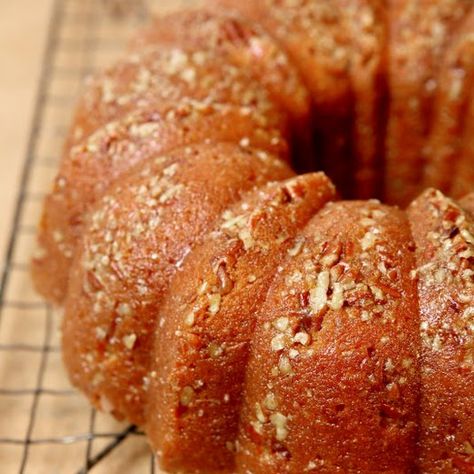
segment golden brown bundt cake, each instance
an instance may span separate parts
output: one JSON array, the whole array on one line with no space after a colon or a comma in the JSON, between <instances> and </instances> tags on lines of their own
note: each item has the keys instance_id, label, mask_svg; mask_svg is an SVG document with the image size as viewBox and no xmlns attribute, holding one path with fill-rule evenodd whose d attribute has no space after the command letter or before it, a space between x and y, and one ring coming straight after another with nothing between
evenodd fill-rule
<instances>
[{"instance_id":1,"label":"golden brown bundt cake","mask_svg":"<svg viewBox=\"0 0 474 474\"><path fill-rule=\"evenodd\" d=\"M206 234L223 211L246 191L272 180L284 179L294 174L281 161L261 152L242 150L236 145L225 144L207 145L203 144L178 149L161 157L151 158L120 179L97 203L90 213L72 271L65 311L63 334L64 358L74 383L82 388L99 408L112 411L116 416L125 417L138 424L144 424L143 415L146 389L147 361L152 355L153 333L161 299L167 291L170 280L194 245Z\"/></svg>"},{"instance_id":2,"label":"golden brown bundt cake","mask_svg":"<svg viewBox=\"0 0 474 474\"><path fill-rule=\"evenodd\" d=\"M154 446L160 451L163 468L173 470L182 469L208 472L225 469L233 471L234 443L237 435L243 383L248 352L256 321L254 315L264 300L275 269L287 253L293 253L299 244L296 234L311 217L330 199L334 198L334 188L323 173L299 176L283 182L270 184L252 193L248 197L224 212L214 229L200 246L194 250L172 284L159 314L161 331L155 340L155 353L154 370L149 395L146 428ZM207 426L205 439L202 435L203 425Z\"/></svg>"},{"instance_id":3,"label":"golden brown bundt cake","mask_svg":"<svg viewBox=\"0 0 474 474\"><path fill-rule=\"evenodd\" d=\"M472 0L209 0L209 9L181 12L156 19L132 41L128 55L89 82L76 112L54 187L46 200L39 231L41 255L32 262L36 288L51 301L64 302L63 357L72 381L98 408L143 427L162 467L170 472L258 474L347 473L474 473L474 56ZM322 172L295 176L288 164L324 169L345 194L365 198L385 195L389 202L404 206L425 186L436 186L453 197L428 188L405 210L372 201L336 201L336 189Z\"/></svg>"},{"instance_id":4,"label":"golden brown bundt cake","mask_svg":"<svg viewBox=\"0 0 474 474\"><path fill-rule=\"evenodd\" d=\"M420 441L420 451L419 468L421 472L452 472L455 468L462 472L471 472L474 465L473 433L474 429L474 216L439 191L428 190L411 204L409 212L413 235L417 246L417 276L420 307L421 361Z\"/></svg>"}]
</instances>

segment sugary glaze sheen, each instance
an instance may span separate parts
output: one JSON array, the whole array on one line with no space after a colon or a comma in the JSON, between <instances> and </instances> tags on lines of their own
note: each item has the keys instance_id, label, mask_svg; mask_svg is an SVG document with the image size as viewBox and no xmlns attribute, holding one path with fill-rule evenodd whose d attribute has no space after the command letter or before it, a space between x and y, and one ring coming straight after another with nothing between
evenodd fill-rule
<instances>
[{"instance_id":1,"label":"sugary glaze sheen","mask_svg":"<svg viewBox=\"0 0 474 474\"><path fill-rule=\"evenodd\" d=\"M88 81L77 108L53 189L46 199L31 271L37 288L48 300L64 305L63 356L72 382L88 396L93 406L143 427L162 468L168 472L261 474L342 473L474 473L474 144L474 1L462 0L209 0L210 9L183 11L156 19L132 41L126 57ZM389 204L408 205L406 211L374 200L338 201L338 192L361 199L383 197ZM324 169L336 186L322 172L294 175L290 162L299 170Z\"/></svg>"},{"instance_id":2,"label":"sugary glaze sheen","mask_svg":"<svg viewBox=\"0 0 474 474\"><path fill-rule=\"evenodd\" d=\"M143 379L147 374L145 359L150 358L153 333L162 295L166 293L172 277L193 245L209 231L217 217L246 191L270 181L288 178L293 173L282 162L265 155L264 159L230 144L189 146L184 153L179 149L164 156L149 160L115 183L90 213L77 258L80 263L73 267L65 309L64 337L75 342L65 346L64 356L74 375L75 383L81 385L100 406L106 400L122 400L120 406L114 407L119 415L126 416L136 424L143 424L145 420L140 412L145 401ZM76 322L79 318L82 322L80 334L76 331Z\"/></svg>"},{"instance_id":3,"label":"sugary glaze sheen","mask_svg":"<svg viewBox=\"0 0 474 474\"><path fill-rule=\"evenodd\" d=\"M409 276L414 264L414 248L404 212L378 204L355 201L329 204L313 218L300 235L298 251L289 256L273 283L258 316L258 323L247 371L238 458L244 469L257 473L304 472L305 467L317 472L345 472L355 468L360 472L408 472L415 460L418 384L417 356L419 335L416 284Z\"/></svg>"}]
</instances>

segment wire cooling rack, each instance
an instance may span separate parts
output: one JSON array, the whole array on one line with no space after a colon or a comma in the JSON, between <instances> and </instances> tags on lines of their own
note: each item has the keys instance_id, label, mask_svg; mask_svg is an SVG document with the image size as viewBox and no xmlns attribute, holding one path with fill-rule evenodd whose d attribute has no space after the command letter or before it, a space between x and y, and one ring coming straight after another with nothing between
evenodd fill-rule
<instances>
[{"instance_id":1,"label":"wire cooling rack","mask_svg":"<svg viewBox=\"0 0 474 474\"><path fill-rule=\"evenodd\" d=\"M43 198L54 176L74 103L85 76L111 62L123 49L132 32L150 16L150 12L170 10L196 2L192 0L56 0L53 9L25 162L18 195L12 230L0 282L0 473L62 474L67 473L154 473L156 469L144 436L136 427L120 423L92 409L84 398L71 387L62 367L59 341L60 311L42 301L32 288L29 276L29 261L34 249L35 230Z\"/></svg>"}]
</instances>

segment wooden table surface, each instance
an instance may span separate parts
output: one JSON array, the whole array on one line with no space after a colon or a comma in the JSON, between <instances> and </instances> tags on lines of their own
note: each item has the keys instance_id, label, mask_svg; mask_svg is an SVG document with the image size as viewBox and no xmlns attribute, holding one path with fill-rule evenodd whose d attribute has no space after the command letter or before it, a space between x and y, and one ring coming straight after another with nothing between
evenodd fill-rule
<instances>
[{"instance_id":1,"label":"wooden table surface","mask_svg":"<svg viewBox=\"0 0 474 474\"><path fill-rule=\"evenodd\" d=\"M25 156L37 91L37 87L51 12L53 0L0 0L0 71L0 141L1 145L0 162L0 260L2 265L10 230L20 177Z\"/></svg>"}]
</instances>

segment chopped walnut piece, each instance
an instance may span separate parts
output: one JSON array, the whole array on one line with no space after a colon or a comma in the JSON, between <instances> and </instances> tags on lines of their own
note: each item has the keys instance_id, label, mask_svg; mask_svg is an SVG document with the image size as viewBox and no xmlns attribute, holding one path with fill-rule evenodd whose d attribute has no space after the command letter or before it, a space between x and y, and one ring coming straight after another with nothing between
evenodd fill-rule
<instances>
[{"instance_id":1,"label":"chopped walnut piece","mask_svg":"<svg viewBox=\"0 0 474 474\"><path fill-rule=\"evenodd\" d=\"M317 314L324 309L327 303L327 294L329 287L330 275L329 271L323 271L318 274L317 281L317 286L310 291L309 300L313 313Z\"/></svg>"},{"instance_id":2,"label":"chopped walnut piece","mask_svg":"<svg viewBox=\"0 0 474 474\"><path fill-rule=\"evenodd\" d=\"M219 294L214 293L208 295L209 305L209 312L212 316L213 315L217 314L220 308L221 299L221 295Z\"/></svg>"},{"instance_id":3,"label":"chopped walnut piece","mask_svg":"<svg viewBox=\"0 0 474 474\"><path fill-rule=\"evenodd\" d=\"M239 142L239 146L243 148L245 148L249 147L250 143L250 139L247 137L243 137Z\"/></svg>"},{"instance_id":4,"label":"chopped walnut piece","mask_svg":"<svg viewBox=\"0 0 474 474\"><path fill-rule=\"evenodd\" d=\"M263 412L262 408L260 404L261 403L256 402L255 405L255 412L257 420L261 423L265 423L267 420L267 418Z\"/></svg>"},{"instance_id":5,"label":"chopped walnut piece","mask_svg":"<svg viewBox=\"0 0 474 474\"><path fill-rule=\"evenodd\" d=\"M195 313L193 312L191 312L187 314L184 319L184 324L187 326L191 327L194 325L195 321Z\"/></svg>"},{"instance_id":6,"label":"chopped walnut piece","mask_svg":"<svg viewBox=\"0 0 474 474\"><path fill-rule=\"evenodd\" d=\"M189 406L191 404L195 397L195 393L194 389L190 386L185 386L182 390L180 396L180 401L181 405L185 406Z\"/></svg>"},{"instance_id":7,"label":"chopped walnut piece","mask_svg":"<svg viewBox=\"0 0 474 474\"><path fill-rule=\"evenodd\" d=\"M279 318L273 322L274 327L278 330L282 332L284 332L288 327L289 323L289 319L286 317L281 317Z\"/></svg>"},{"instance_id":8,"label":"chopped walnut piece","mask_svg":"<svg viewBox=\"0 0 474 474\"><path fill-rule=\"evenodd\" d=\"M131 350L134 346L136 342L137 338L136 334L130 334L128 335L123 337L123 342L126 347Z\"/></svg>"},{"instance_id":9,"label":"chopped walnut piece","mask_svg":"<svg viewBox=\"0 0 474 474\"><path fill-rule=\"evenodd\" d=\"M129 316L133 313L132 312L130 305L126 303L122 303L118 305L117 309L117 313L121 316Z\"/></svg>"},{"instance_id":10,"label":"chopped walnut piece","mask_svg":"<svg viewBox=\"0 0 474 474\"><path fill-rule=\"evenodd\" d=\"M264 402L265 407L269 410L274 410L278 407L278 403L274 393L270 392L266 395Z\"/></svg>"},{"instance_id":11,"label":"chopped walnut piece","mask_svg":"<svg viewBox=\"0 0 474 474\"><path fill-rule=\"evenodd\" d=\"M106 338L107 334L106 330L101 327L96 327L95 330L96 335L97 339L102 340L103 340Z\"/></svg>"},{"instance_id":12,"label":"chopped walnut piece","mask_svg":"<svg viewBox=\"0 0 474 474\"><path fill-rule=\"evenodd\" d=\"M244 245L244 249L247 250L251 249L254 245L255 242L249 229L248 228L244 228L239 231L238 235L240 239L243 243Z\"/></svg>"},{"instance_id":13,"label":"chopped walnut piece","mask_svg":"<svg viewBox=\"0 0 474 474\"><path fill-rule=\"evenodd\" d=\"M333 286L333 293L331 299L328 303L329 308L333 310L336 310L341 309L344 303L344 288L342 284L340 283L335 283Z\"/></svg>"},{"instance_id":14,"label":"chopped walnut piece","mask_svg":"<svg viewBox=\"0 0 474 474\"><path fill-rule=\"evenodd\" d=\"M302 345L306 345L309 343L310 337L308 333L301 331L299 332L297 332L293 338L293 341Z\"/></svg>"},{"instance_id":15,"label":"chopped walnut piece","mask_svg":"<svg viewBox=\"0 0 474 474\"><path fill-rule=\"evenodd\" d=\"M287 438L288 434L287 417L278 411L270 416L270 421L275 428L276 432L276 439L279 441L283 441Z\"/></svg>"},{"instance_id":16,"label":"chopped walnut piece","mask_svg":"<svg viewBox=\"0 0 474 474\"><path fill-rule=\"evenodd\" d=\"M293 373L292 368L290 361L288 357L282 355L279 360L279 362L278 367L280 372L284 375L289 375Z\"/></svg>"},{"instance_id":17,"label":"chopped walnut piece","mask_svg":"<svg viewBox=\"0 0 474 474\"><path fill-rule=\"evenodd\" d=\"M289 255L293 257L299 254L304 243L304 240L300 239L296 239L296 240L293 247L292 247L287 251Z\"/></svg>"},{"instance_id":18,"label":"chopped walnut piece","mask_svg":"<svg viewBox=\"0 0 474 474\"><path fill-rule=\"evenodd\" d=\"M370 249L374 247L377 240L376 236L372 231L368 231L363 237L360 243L361 243L361 247L363 251Z\"/></svg>"},{"instance_id":19,"label":"chopped walnut piece","mask_svg":"<svg viewBox=\"0 0 474 474\"><path fill-rule=\"evenodd\" d=\"M215 359L216 358L220 357L224 352L224 351L223 347L213 342L211 342L208 347L208 351L210 356Z\"/></svg>"},{"instance_id":20,"label":"chopped walnut piece","mask_svg":"<svg viewBox=\"0 0 474 474\"><path fill-rule=\"evenodd\" d=\"M277 334L279 335L274 336L271 341L271 349L276 352L284 349L285 347L285 339L283 334Z\"/></svg>"},{"instance_id":21,"label":"chopped walnut piece","mask_svg":"<svg viewBox=\"0 0 474 474\"><path fill-rule=\"evenodd\" d=\"M391 358L387 358L386 362L385 360L384 368L387 372L391 372L394 370L395 366Z\"/></svg>"}]
</instances>

